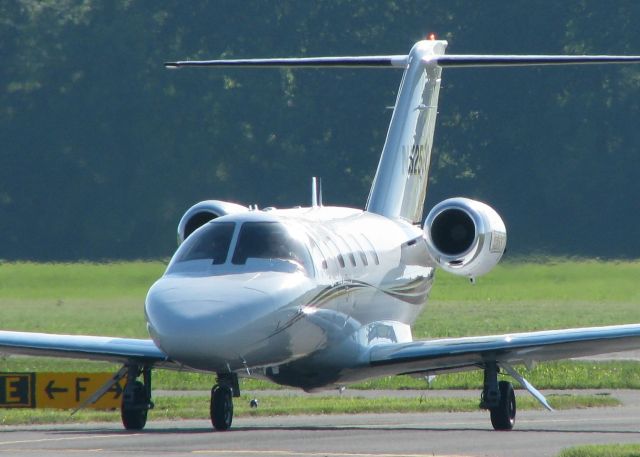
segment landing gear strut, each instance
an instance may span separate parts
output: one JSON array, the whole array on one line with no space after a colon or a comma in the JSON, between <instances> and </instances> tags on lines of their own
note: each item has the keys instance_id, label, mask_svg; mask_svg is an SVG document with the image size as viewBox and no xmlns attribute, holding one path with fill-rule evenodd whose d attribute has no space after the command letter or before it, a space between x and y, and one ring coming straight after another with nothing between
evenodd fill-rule
<instances>
[{"instance_id":1,"label":"landing gear strut","mask_svg":"<svg viewBox=\"0 0 640 457\"><path fill-rule=\"evenodd\" d=\"M151 400L151 369L148 367L140 367L137 365L128 366L127 381L124 389L121 406L121 419L126 430L139 430L143 429L146 423L148 410L153 408L153 403ZM144 382L140 382L137 378L142 374Z\"/></svg>"},{"instance_id":2,"label":"landing gear strut","mask_svg":"<svg viewBox=\"0 0 640 457\"><path fill-rule=\"evenodd\" d=\"M480 407L489 410L492 425L495 430L511 430L515 424L516 410L516 401L514 392L511 382L503 381L498 382L497 378L498 370L497 362L490 362L485 365L484 372L484 385L481 400Z\"/></svg>"},{"instance_id":3,"label":"landing gear strut","mask_svg":"<svg viewBox=\"0 0 640 457\"><path fill-rule=\"evenodd\" d=\"M240 397L240 392L238 378L235 373L227 373L223 374L218 374L217 382L212 389L211 393L210 414L212 424L216 431L227 431L231 426L233 418L233 401L232 397Z\"/></svg>"}]
</instances>

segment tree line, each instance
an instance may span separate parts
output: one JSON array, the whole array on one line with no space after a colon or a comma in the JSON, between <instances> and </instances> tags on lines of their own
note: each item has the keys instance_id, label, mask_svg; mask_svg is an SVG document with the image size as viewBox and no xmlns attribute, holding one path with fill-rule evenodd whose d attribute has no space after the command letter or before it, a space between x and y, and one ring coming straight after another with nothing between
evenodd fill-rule
<instances>
[{"instance_id":1,"label":"tree line","mask_svg":"<svg viewBox=\"0 0 640 457\"><path fill-rule=\"evenodd\" d=\"M279 207L310 203L310 176L323 176L325 203L363 208L384 140L401 73L389 70L164 70L163 61L187 59L407 53L413 43L432 32L449 41L448 53L560 54L640 54L640 3L629 0L610 4L593 0L543 1L346 1L316 2L247 0L182 2L65 0L60 1L19 0L0 3L0 178L0 259L89 260L168 257L175 247L175 230L180 216L193 203L208 198ZM518 256L537 254L639 258L640 184L637 177L640 161L640 66L583 66L574 68L444 69L427 208L450 196L463 195L489 202L504 218L509 232L508 253Z\"/></svg>"}]
</instances>

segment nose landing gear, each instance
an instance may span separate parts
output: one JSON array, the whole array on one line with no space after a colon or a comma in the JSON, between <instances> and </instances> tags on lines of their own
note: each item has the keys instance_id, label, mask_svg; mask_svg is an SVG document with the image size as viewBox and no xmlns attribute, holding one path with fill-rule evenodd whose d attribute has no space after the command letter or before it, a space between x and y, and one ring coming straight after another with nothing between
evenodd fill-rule
<instances>
[{"instance_id":1,"label":"nose landing gear","mask_svg":"<svg viewBox=\"0 0 640 457\"><path fill-rule=\"evenodd\" d=\"M220 431L227 431L231 426L233 418L233 401L232 397L240 397L240 392L237 374L233 373L226 373L217 375L217 382L212 389L211 393L210 414L212 424L215 430Z\"/></svg>"}]
</instances>

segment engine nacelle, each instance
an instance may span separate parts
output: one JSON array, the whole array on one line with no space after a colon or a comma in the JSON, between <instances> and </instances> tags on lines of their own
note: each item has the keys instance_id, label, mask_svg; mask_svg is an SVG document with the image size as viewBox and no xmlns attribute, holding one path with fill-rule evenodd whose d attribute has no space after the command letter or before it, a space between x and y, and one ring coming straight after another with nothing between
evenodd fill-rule
<instances>
[{"instance_id":1,"label":"engine nacelle","mask_svg":"<svg viewBox=\"0 0 640 457\"><path fill-rule=\"evenodd\" d=\"M177 229L178 237L178 246L192 233L197 229L206 223L214 219L226 215L249 211L248 208L234 203L215 200L205 200L194 205L185 212L180 221Z\"/></svg>"},{"instance_id":2,"label":"engine nacelle","mask_svg":"<svg viewBox=\"0 0 640 457\"><path fill-rule=\"evenodd\" d=\"M428 214L424 224L424 229L428 250L436 264L448 272L458 275L473 278L489 272L499 261L505 250L507 237L504 223L496 211L485 203L465 198L458 197L448 199L436 205Z\"/></svg>"}]
</instances>

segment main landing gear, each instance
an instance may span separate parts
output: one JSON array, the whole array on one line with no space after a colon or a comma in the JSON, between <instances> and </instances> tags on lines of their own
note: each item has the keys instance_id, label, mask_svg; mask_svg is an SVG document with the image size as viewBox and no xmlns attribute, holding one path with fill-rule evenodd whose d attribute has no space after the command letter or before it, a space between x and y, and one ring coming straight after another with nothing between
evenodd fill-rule
<instances>
[{"instance_id":1,"label":"main landing gear","mask_svg":"<svg viewBox=\"0 0 640 457\"><path fill-rule=\"evenodd\" d=\"M515 424L516 410L516 401L512 383L505 381L498 382L497 378L498 372L498 367L496 362L489 362L485 365L484 372L484 385L481 400L480 407L489 410L492 425L495 430L511 430Z\"/></svg>"},{"instance_id":2,"label":"main landing gear","mask_svg":"<svg viewBox=\"0 0 640 457\"><path fill-rule=\"evenodd\" d=\"M240 397L240 392L237 374L233 373L218 374L217 382L212 389L211 393L210 414L212 424L216 431L227 431L231 426L233 418L233 397Z\"/></svg>"},{"instance_id":3,"label":"main landing gear","mask_svg":"<svg viewBox=\"0 0 640 457\"><path fill-rule=\"evenodd\" d=\"M126 384L123 393L121 407L121 419L126 430L139 430L143 429L146 423L148 410L154 407L151 397L151 369L148 367L141 367L137 365L132 365L128 367ZM142 373L143 382L139 381L138 378Z\"/></svg>"}]
</instances>

